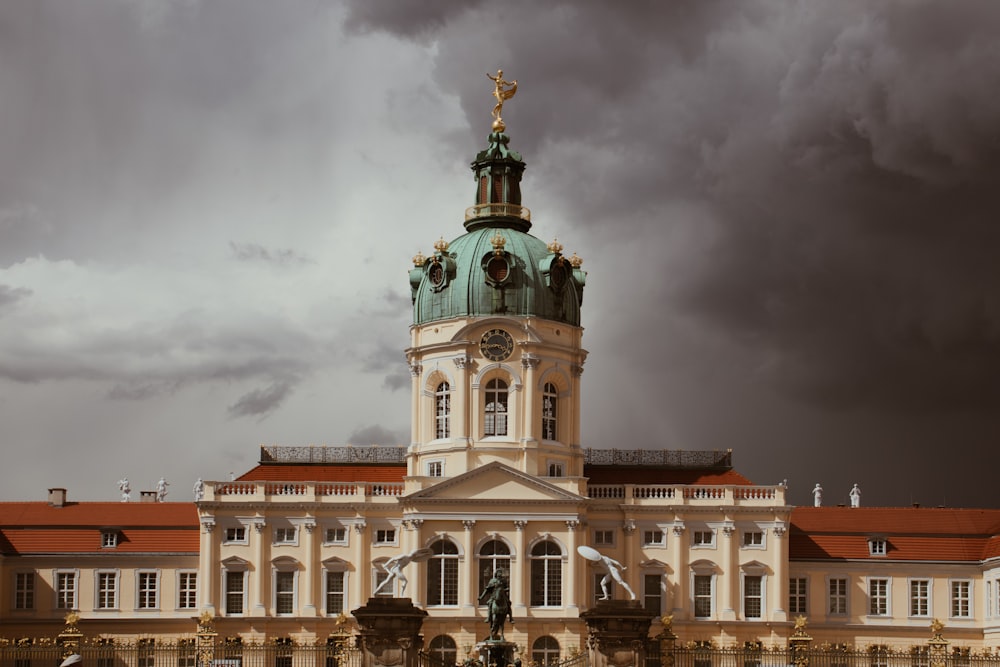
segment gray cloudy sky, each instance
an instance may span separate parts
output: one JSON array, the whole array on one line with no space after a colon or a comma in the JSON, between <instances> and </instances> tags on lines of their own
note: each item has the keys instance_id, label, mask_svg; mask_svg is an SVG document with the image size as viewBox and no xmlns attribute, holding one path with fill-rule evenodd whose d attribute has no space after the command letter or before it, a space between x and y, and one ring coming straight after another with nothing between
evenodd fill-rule
<instances>
[{"instance_id":1,"label":"gray cloudy sky","mask_svg":"<svg viewBox=\"0 0 1000 667\"><path fill-rule=\"evenodd\" d=\"M994 481L1000 445L1000 5L992 1L548 2L241 0L9 0L0 5L0 435L6 462L0 500L44 499L46 487L67 486L72 500L114 499L123 474L140 491L166 475L173 500L188 499L194 478L223 479L252 467L264 444L405 444L409 437L409 378L401 351L408 343L410 258L440 237L456 238L475 187L467 164L486 143L493 99L487 73L502 68L520 87L503 112L513 144L529 164L522 189L538 235L582 256L590 276L585 299L584 447L733 449L736 467L759 484L790 480L792 503L805 504L819 481L829 503L845 502L852 483L861 484L866 505L1000 506Z\"/></svg>"}]
</instances>

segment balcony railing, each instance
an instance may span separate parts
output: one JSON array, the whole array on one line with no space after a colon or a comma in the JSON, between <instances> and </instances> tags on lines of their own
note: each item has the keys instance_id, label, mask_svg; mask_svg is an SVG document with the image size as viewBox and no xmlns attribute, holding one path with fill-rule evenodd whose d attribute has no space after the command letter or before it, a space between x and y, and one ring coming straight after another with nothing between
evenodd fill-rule
<instances>
[{"instance_id":1,"label":"balcony railing","mask_svg":"<svg viewBox=\"0 0 1000 667\"><path fill-rule=\"evenodd\" d=\"M487 203L473 206L466 209L465 214L465 220L467 221L479 218L490 217L514 217L527 221L531 220L530 210L520 205L505 203Z\"/></svg>"},{"instance_id":2,"label":"balcony railing","mask_svg":"<svg viewBox=\"0 0 1000 667\"><path fill-rule=\"evenodd\" d=\"M286 499L292 499L304 501L315 501L335 499L375 501L382 498L393 501L404 493L404 485L400 482L297 482L272 481L233 481L206 483L205 500L267 500L279 502Z\"/></svg>"}]
</instances>

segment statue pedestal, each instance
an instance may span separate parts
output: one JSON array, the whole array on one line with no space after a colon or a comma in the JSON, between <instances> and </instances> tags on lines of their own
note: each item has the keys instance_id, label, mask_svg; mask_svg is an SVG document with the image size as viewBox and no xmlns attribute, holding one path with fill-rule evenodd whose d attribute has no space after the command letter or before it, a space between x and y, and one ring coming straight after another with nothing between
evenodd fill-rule
<instances>
[{"instance_id":1,"label":"statue pedestal","mask_svg":"<svg viewBox=\"0 0 1000 667\"><path fill-rule=\"evenodd\" d=\"M614 600L602 600L593 608L581 613L579 617L587 623L589 634L588 643L591 653L591 666L596 667L617 667L640 666L644 664L649 642L648 633L654 613L644 609L638 601Z\"/></svg>"},{"instance_id":2,"label":"statue pedestal","mask_svg":"<svg viewBox=\"0 0 1000 667\"><path fill-rule=\"evenodd\" d=\"M424 641L420 632L423 621L427 615L426 611L414 606L410 598L385 598L377 597L369 599L367 604L351 612L359 624L360 645L362 649L363 667L418 667L418 655Z\"/></svg>"},{"instance_id":3,"label":"statue pedestal","mask_svg":"<svg viewBox=\"0 0 1000 667\"><path fill-rule=\"evenodd\" d=\"M514 655L516 644L502 639L486 639L476 644L475 648L479 656L479 661L486 667L507 667L513 665L515 660Z\"/></svg>"}]
</instances>

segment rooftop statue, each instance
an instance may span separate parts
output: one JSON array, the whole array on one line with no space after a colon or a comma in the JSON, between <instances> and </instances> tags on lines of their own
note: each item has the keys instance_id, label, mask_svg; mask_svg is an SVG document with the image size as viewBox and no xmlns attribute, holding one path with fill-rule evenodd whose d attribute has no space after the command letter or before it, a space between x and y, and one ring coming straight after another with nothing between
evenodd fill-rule
<instances>
[{"instance_id":1,"label":"rooftop statue","mask_svg":"<svg viewBox=\"0 0 1000 667\"><path fill-rule=\"evenodd\" d=\"M128 502L130 499L131 489L129 481L127 476L123 476L123 478L118 481L118 487L121 493L121 502Z\"/></svg>"},{"instance_id":2,"label":"rooftop statue","mask_svg":"<svg viewBox=\"0 0 1000 667\"><path fill-rule=\"evenodd\" d=\"M812 492L814 499L814 506L819 508L822 504L822 493L823 489L819 483L817 483L814 488Z\"/></svg>"},{"instance_id":3,"label":"rooftop statue","mask_svg":"<svg viewBox=\"0 0 1000 667\"><path fill-rule=\"evenodd\" d=\"M850 507L855 508L860 507L861 491L857 483L854 483L853 487L849 493L850 501Z\"/></svg>"},{"instance_id":4,"label":"rooftop statue","mask_svg":"<svg viewBox=\"0 0 1000 667\"><path fill-rule=\"evenodd\" d=\"M156 492L157 502L164 502L167 495L167 487L169 484L162 476L158 481L156 485Z\"/></svg>"},{"instance_id":5,"label":"rooftop statue","mask_svg":"<svg viewBox=\"0 0 1000 667\"><path fill-rule=\"evenodd\" d=\"M503 132L505 128L501 115L504 102L514 96L517 90L517 81L506 81L503 77L503 69L498 69L496 76L491 75L487 73L487 77L494 81L495 87L493 94L497 101L495 106L491 112L494 118L493 127L494 131ZM505 89L505 86L511 87Z\"/></svg>"}]
</instances>

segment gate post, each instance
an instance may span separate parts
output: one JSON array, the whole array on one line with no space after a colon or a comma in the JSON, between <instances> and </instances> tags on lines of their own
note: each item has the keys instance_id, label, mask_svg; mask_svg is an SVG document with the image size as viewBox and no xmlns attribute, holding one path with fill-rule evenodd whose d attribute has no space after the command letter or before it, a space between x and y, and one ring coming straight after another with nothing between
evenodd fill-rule
<instances>
[{"instance_id":1,"label":"gate post","mask_svg":"<svg viewBox=\"0 0 1000 667\"><path fill-rule=\"evenodd\" d=\"M674 653L677 637L672 630L672 624L673 614L668 614L661 618L663 629L655 638L659 641L661 665L661 667L673 667L675 659Z\"/></svg>"},{"instance_id":2,"label":"gate post","mask_svg":"<svg viewBox=\"0 0 1000 667\"><path fill-rule=\"evenodd\" d=\"M945 626L935 617L930 626L933 635L927 642L929 650L929 661L930 667L945 667L947 662L946 649L950 643L942 637L941 632Z\"/></svg>"},{"instance_id":3,"label":"gate post","mask_svg":"<svg viewBox=\"0 0 1000 667\"><path fill-rule=\"evenodd\" d=\"M794 630L788 641L791 651L792 664L796 665L796 667L808 667L809 663L809 656L808 654L811 642L813 638L806 633L807 619L800 615L795 620Z\"/></svg>"},{"instance_id":4,"label":"gate post","mask_svg":"<svg viewBox=\"0 0 1000 667\"><path fill-rule=\"evenodd\" d=\"M210 667L214 656L214 652L215 640L218 634L213 627L213 622L214 616L210 611L204 610L199 617L196 635L197 641L198 664L202 667Z\"/></svg>"},{"instance_id":5,"label":"gate post","mask_svg":"<svg viewBox=\"0 0 1000 667\"><path fill-rule=\"evenodd\" d=\"M65 615L64 620L66 625L62 632L58 635L57 640L63 648L62 658L64 659L70 655L75 653L79 653L81 641L83 638L83 634L77 627L80 617L77 612L73 611Z\"/></svg>"}]
</instances>

